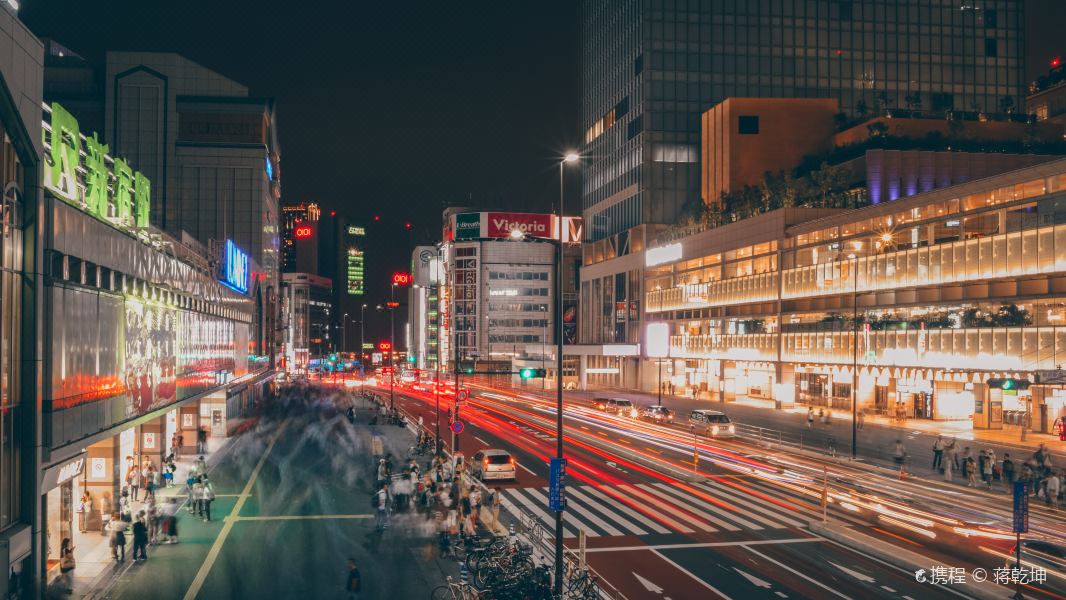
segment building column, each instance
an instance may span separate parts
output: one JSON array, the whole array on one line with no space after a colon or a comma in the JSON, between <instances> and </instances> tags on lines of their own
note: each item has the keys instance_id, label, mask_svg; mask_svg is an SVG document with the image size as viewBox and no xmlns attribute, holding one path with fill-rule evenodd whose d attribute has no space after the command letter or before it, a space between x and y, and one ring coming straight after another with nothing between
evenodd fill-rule
<instances>
[{"instance_id":1,"label":"building column","mask_svg":"<svg viewBox=\"0 0 1066 600\"><path fill-rule=\"evenodd\" d=\"M161 469L163 460L169 446L169 440L165 439L166 424L164 416L145 423L140 427L139 440L142 455L141 464L148 458L157 470Z\"/></svg>"},{"instance_id":2,"label":"building column","mask_svg":"<svg viewBox=\"0 0 1066 600\"><path fill-rule=\"evenodd\" d=\"M796 394L795 371L794 364L777 361L775 364L775 382L773 385L773 398L775 402L775 408L779 409L792 407L795 403Z\"/></svg>"},{"instance_id":3,"label":"building column","mask_svg":"<svg viewBox=\"0 0 1066 600\"><path fill-rule=\"evenodd\" d=\"M581 354L577 357L579 358L578 367L578 389L583 390L587 390L587 366L588 358L586 354ZM621 377L623 373L619 373L619 377Z\"/></svg>"},{"instance_id":4,"label":"building column","mask_svg":"<svg viewBox=\"0 0 1066 600\"><path fill-rule=\"evenodd\" d=\"M181 407L179 412L178 433L181 438L181 446L177 452L181 455L188 455L195 454L196 448L197 432L200 426L200 403L198 401Z\"/></svg>"}]
</instances>

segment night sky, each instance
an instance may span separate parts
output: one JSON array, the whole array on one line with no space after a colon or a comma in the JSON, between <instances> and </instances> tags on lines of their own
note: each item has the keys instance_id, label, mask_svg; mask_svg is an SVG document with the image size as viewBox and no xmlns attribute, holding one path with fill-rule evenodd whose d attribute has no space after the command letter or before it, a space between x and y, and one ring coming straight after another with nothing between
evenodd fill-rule
<instances>
[{"instance_id":1,"label":"night sky","mask_svg":"<svg viewBox=\"0 0 1066 600\"><path fill-rule=\"evenodd\" d=\"M21 0L20 18L40 37L50 37L100 66L105 50L173 51L248 86L252 95L276 97L282 160L283 203L315 201L328 211L369 222L378 214L376 245L367 252L368 303L378 303L387 293L390 273L409 267L411 245L439 240L442 207L472 202L473 206L528 211L549 211L558 197L557 155L580 142L580 47L578 5L576 1L496 2L188 2ZM567 183L569 213L578 207L579 184L576 175ZM368 313L368 328L383 332ZM409 220L414 226L409 234L403 227Z\"/></svg>"},{"instance_id":2,"label":"night sky","mask_svg":"<svg viewBox=\"0 0 1066 600\"><path fill-rule=\"evenodd\" d=\"M409 265L411 245L438 240L442 206L469 203L478 207L547 212L557 200L556 156L580 143L580 38L578 0L411 2L152 2L121 0L104 3L67 0L22 0L21 18L39 36L53 38L99 66L105 50L174 51L248 86L253 94L277 99L282 161L283 202L315 201L329 211L372 223L372 215L381 215L368 256L368 303L378 303L387 293L390 274ZM1027 76L1043 74L1049 58L1064 51L1059 34L1066 26L1061 0L1027 0ZM577 212L579 187L575 169L567 183L568 213ZM415 226L409 234L402 225L409 221ZM372 319L367 320L372 331L379 331Z\"/></svg>"}]
</instances>

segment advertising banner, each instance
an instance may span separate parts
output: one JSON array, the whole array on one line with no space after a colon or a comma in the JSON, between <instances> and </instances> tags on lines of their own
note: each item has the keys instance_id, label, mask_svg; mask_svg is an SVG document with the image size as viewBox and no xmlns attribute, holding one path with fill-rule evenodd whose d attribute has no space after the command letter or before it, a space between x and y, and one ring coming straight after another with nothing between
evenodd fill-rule
<instances>
[{"instance_id":1,"label":"advertising banner","mask_svg":"<svg viewBox=\"0 0 1066 600\"><path fill-rule=\"evenodd\" d=\"M453 240L476 239L483 237L482 232L481 217L482 213L462 213L454 215Z\"/></svg>"},{"instance_id":2,"label":"advertising banner","mask_svg":"<svg viewBox=\"0 0 1066 600\"><path fill-rule=\"evenodd\" d=\"M553 231L551 215L527 213L509 213L491 212L487 214L486 238L509 238L515 230L519 231L528 236L547 238L551 236Z\"/></svg>"}]
</instances>

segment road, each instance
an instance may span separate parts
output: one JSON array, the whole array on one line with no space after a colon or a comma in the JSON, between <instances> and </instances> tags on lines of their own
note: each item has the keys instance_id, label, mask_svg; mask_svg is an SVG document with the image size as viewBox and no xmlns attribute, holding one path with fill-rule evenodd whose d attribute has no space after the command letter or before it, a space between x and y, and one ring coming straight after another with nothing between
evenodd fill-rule
<instances>
[{"instance_id":1,"label":"road","mask_svg":"<svg viewBox=\"0 0 1066 600\"><path fill-rule=\"evenodd\" d=\"M892 567L876 558L811 534L806 524L821 517L822 464L815 459L764 450L737 440L698 440L699 464L692 463L692 436L682 427L664 427L603 414L579 401L567 406L568 505L564 542L575 549L579 530L586 532L589 565L627 598L795 598L828 597L929 598L962 596L961 590L916 582L913 573ZM1005 515L1003 495L896 480L868 471L834 464L828 483L830 521L850 524L885 544L920 552L934 566L994 569L1002 564L1010 542L998 538ZM460 410L466 429L459 437L461 450L468 456L487 447L508 449L518 458L519 482L502 486L507 507L513 515L532 514L551 530L553 519L547 511L547 461L554 453L554 408L543 394L472 382L473 397ZM434 430L434 397L426 392L399 390L396 403ZM1034 506L1033 527L1061 535L1060 519ZM969 530L976 517L987 520L987 529Z\"/></svg>"},{"instance_id":2,"label":"road","mask_svg":"<svg viewBox=\"0 0 1066 600\"><path fill-rule=\"evenodd\" d=\"M381 535L375 530L369 498L373 481L368 428L357 423L354 428L335 407L336 397L304 391L279 402L255 429L234 440L211 475L218 497L212 509L215 520L207 524L182 512L179 522L180 544L150 547L148 562L122 564L109 588L96 595L101 598L205 598L342 598L347 575L346 558L355 557L365 582L363 598L425 598L443 579L440 566L432 556L433 541L422 520L395 518L392 526ZM398 428L378 431L385 438L386 449L398 455L411 443L411 433Z\"/></svg>"}]
</instances>

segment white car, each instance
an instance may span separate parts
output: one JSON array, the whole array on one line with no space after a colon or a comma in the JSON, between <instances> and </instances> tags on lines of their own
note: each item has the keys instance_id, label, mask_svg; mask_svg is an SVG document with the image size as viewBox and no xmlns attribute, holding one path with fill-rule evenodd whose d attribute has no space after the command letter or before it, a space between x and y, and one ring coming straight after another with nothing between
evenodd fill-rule
<instances>
[{"instance_id":1,"label":"white car","mask_svg":"<svg viewBox=\"0 0 1066 600\"><path fill-rule=\"evenodd\" d=\"M516 461L507 451L496 449L486 449L475 454L473 467L478 478L483 481L496 480L503 480L516 481Z\"/></svg>"},{"instance_id":2,"label":"white car","mask_svg":"<svg viewBox=\"0 0 1066 600\"><path fill-rule=\"evenodd\" d=\"M691 412L689 416L689 422L698 429L703 428L707 435L716 438L734 437L736 433L736 428L727 415L720 411L704 409L698 409Z\"/></svg>"}]
</instances>

